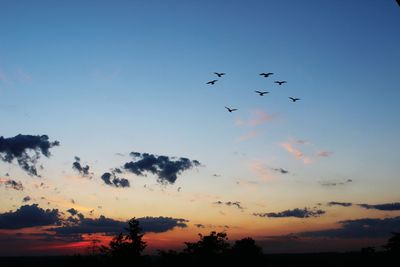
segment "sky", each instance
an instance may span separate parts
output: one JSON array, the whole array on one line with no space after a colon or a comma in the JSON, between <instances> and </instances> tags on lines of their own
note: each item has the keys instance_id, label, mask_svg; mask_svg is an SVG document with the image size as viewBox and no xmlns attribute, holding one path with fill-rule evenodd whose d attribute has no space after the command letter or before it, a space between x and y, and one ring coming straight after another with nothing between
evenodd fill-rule
<instances>
[{"instance_id":1,"label":"sky","mask_svg":"<svg viewBox=\"0 0 400 267\"><path fill-rule=\"evenodd\" d=\"M150 1L46 1L0 0L0 255L48 255L82 253L94 238L106 243L133 217L139 218L148 244L147 252L168 248L181 249L184 241L196 240L199 232L226 231L231 241L251 235L266 253L358 250L366 246L382 246L394 231L400 231L399 161L400 107L397 102L400 97L400 7L392 0L317 1L269 0L196 1L192 0ZM274 73L268 77L258 75L267 72ZM213 79L219 80L213 85L206 84ZM256 91L269 91L261 97ZM227 73L220 78L214 72ZM301 98L294 103L288 97ZM288 81L280 86L274 81ZM225 107L238 109L230 113Z\"/></svg>"}]
</instances>

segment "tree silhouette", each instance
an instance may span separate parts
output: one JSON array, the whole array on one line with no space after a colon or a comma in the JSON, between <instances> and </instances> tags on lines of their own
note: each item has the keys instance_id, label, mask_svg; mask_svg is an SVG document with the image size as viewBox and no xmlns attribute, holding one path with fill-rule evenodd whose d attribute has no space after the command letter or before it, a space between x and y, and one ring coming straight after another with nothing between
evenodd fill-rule
<instances>
[{"instance_id":1,"label":"tree silhouette","mask_svg":"<svg viewBox=\"0 0 400 267\"><path fill-rule=\"evenodd\" d=\"M223 232L219 233L212 231L210 235L204 236L201 234L199 234L200 240L194 243L189 242L185 242L186 248L184 249L184 253L202 256L206 257L221 254L227 251L230 245L227 241L227 234Z\"/></svg>"},{"instance_id":2,"label":"tree silhouette","mask_svg":"<svg viewBox=\"0 0 400 267\"><path fill-rule=\"evenodd\" d=\"M393 236L389 239L387 243L384 247L389 253L391 253L400 255L400 233L393 232L392 234Z\"/></svg>"},{"instance_id":3,"label":"tree silhouette","mask_svg":"<svg viewBox=\"0 0 400 267\"><path fill-rule=\"evenodd\" d=\"M256 261L260 260L260 259L262 255L262 249L257 244L256 246L255 240L249 237L239 240L235 241L235 242L231 249L231 255L235 260L236 261L243 262Z\"/></svg>"},{"instance_id":4,"label":"tree silhouette","mask_svg":"<svg viewBox=\"0 0 400 267\"><path fill-rule=\"evenodd\" d=\"M127 234L121 233L112 239L109 244L109 248L103 248L105 252L114 258L126 260L129 259L139 259L143 251L146 247L146 242L142 240L144 234L141 233L141 229L139 225L139 221L133 218L128 221L128 227L126 228Z\"/></svg>"}]
</instances>

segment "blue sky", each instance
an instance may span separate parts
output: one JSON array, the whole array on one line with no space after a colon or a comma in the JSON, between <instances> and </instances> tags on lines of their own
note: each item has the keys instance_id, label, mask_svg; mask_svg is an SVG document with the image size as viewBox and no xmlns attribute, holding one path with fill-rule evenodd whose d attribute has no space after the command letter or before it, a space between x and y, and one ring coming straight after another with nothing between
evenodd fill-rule
<instances>
[{"instance_id":1,"label":"blue sky","mask_svg":"<svg viewBox=\"0 0 400 267\"><path fill-rule=\"evenodd\" d=\"M80 156L96 174L93 182L102 187L99 175L126 162L114 154L137 151L199 160L204 166L177 179L180 185L193 193L206 193L218 197L232 198L240 197L241 201L277 203L276 209L294 208L298 205L313 205L325 197L362 202L399 202L398 160L400 127L398 122L400 90L399 86L400 54L400 10L394 0L346 1L284 1L0 1L0 121L0 136L12 137L18 134L48 134L51 140L60 140L61 146L53 149L51 159L42 159L44 177L59 185L75 186L66 179L74 173L70 166L74 156ZM262 169L275 177L271 168L283 168L290 171L290 177L276 178L259 186L261 191L251 196L236 187L236 182L263 179ZM32 178L23 173L16 164L0 163L0 176L7 172L29 182ZM342 182L348 179L355 181L352 185L333 189L321 188L320 181ZM304 164L304 158L299 160L285 150L285 144L294 147L310 158L311 164ZM213 86L205 84L215 78L215 71L228 73ZM261 98L253 90L265 90L271 93ZM259 76L260 72L274 72L273 76L266 79ZM228 113L223 106L239 108L236 112ZM277 86L274 80L287 80L288 84ZM289 96L302 98L297 103L290 103ZM13 202L0 206L3 211L9 210ZM131 176L133 185L142 182ZM270 118L253 123L262 116ZM120 211L123 218L131 215ZM326 151L325 157L316 155ZM222 175L216 180L213 174Z\"/></svg>"}]
</instances>

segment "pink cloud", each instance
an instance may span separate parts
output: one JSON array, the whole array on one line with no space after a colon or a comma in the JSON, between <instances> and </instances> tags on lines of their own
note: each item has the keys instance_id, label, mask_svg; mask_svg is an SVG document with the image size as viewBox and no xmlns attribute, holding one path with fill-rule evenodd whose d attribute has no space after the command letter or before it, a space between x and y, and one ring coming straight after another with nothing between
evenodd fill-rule
<instances>
[{"instance_id":1,"label":"pink cloud","mask_svg":"<svg viewBox=\"0 0 400 267\"><path fill-rule=\"evenodd\" d=\"M237 119L234 123L238 126L256 126L261 125L276 118L276 115L269 114L263 111L264 110L257 109L259 110L253 110L251 113L250 118L244 120L242 119Z\"/></svg>"},{"instance_id":2,"label":"pink cloud","mask_svg":"<svg viewBox=\"0 0 400 267\"><path fill-rule=\"evenodd\" d=\"M253 131L251 131L239 137L239 141L244 141L255 137L259 135L259 132L255 130Z\"/></svg>"},{"instance_id":3,"label":"pink cloud","mask_svg":"<svg viewBox=\"0 0 400 267\"><path fill-rule=\"evenodd\" d=\"M264 164L260 161L257 160L257 161L252 162L249 167L250 171L251 171L257 175L263 180L266 181L270 181L275 179L275 177L271 175L269 168Z\"/></svg>"},{"instance_id":4,"label":"pink cloud","mask_svg":"<svg viewBox=\"0 0 400 267\"><path fill-rule=\"evenodd\" d=\"M297 159L302 160L304 164L309 164L312 162L310 158L303 153L303 152L296 148L290 143L282 143L281 145L285 150L291 154Z\"/></svg>"}]
</instances>

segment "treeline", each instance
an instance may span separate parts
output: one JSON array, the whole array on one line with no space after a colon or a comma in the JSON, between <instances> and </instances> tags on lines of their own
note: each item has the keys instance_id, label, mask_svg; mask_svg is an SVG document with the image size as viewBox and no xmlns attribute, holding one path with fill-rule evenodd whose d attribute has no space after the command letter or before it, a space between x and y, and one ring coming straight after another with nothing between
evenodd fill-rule
<instances>
[{"instance_id":1,"label":"treeline","mask_svg":"<svg viewBox=\"0 0 400 267\"><path fill-rule=\"evenodd\" d=\"M212 232L208 235L203 235L199 234L199 240L196 242L185 242L185 248L180 252L172 250L159 250L157 256L142 255L147 245L143 238L144 234L142 232L138 221L133 217L127 224L126 232L115 236L110 242L108 246L97 246L95 242L89 249L89 256L76 257L76 261L77 265L94 266L204 266L215 265L222 266L231 265L235 266L240 265L257 266L255 265L270 266L319 266L320 263L324 266L350 266L362 264L365 266L380 266L386 262L399 259L400 253L400 233L393 233L393 235L388 241L383 252L376 252L374 247L363 248L359 253L302 254L305 257L285 255L264 255L260 246L256 244L255 240L249 237L237 240L231 244L228 241L228 235L224 232ZM288 264L279 265L284 262ZM304 262L301 261L307 258Z\"/></svg>"}]
</instances>

